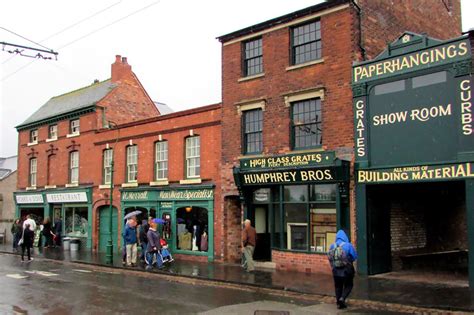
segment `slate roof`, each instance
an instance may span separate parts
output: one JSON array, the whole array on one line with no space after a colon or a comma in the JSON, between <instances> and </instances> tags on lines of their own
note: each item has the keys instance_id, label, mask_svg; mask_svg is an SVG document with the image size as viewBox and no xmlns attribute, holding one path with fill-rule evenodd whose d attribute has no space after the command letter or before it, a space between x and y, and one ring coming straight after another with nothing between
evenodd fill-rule
<instances>
[{"instance_id":1,"label":"slate roof","mask_svg":"<svg viewBox=\"0 0 474 315\"><path fill-rule=\"evenodd\" d=\"M161 115L164 115L169 114L174 112L169 106L163 103L154 101L154 103Z\"/></svg>"},{"instance_id":2,"label":"slate roof","mask_svg":"<svg viewBox=\"0 0 474 315\"><path fill-rule=\"evenodd\" d=\"M7 177L12 173L16 171L17 169L17 156L10 156L12 157L8 157L4 158L0 157L0 180L2 180Z\"/></svg>"},{"instance_id":3,"label":"slate roof","mask_svg":"<svg viewBox=\"0 0 474 315\"><path fill-rule=\"evenodd\" d=\"M118 85L112 83L110 79L102 82L95 83L89 86L60 95L52 98L42 106L27 119L16 128L19 128L47 119L78 110L94 105L114 89Z\"/></svg>"}]
</instances>

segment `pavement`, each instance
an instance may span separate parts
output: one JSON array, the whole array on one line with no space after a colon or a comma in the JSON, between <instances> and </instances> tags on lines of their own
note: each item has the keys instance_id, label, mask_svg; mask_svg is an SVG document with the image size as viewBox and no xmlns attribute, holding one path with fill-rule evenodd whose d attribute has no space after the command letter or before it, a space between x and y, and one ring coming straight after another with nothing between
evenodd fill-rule
<instances>
[{"instance_id":1,"label":"pavement","mask_svg":"<svg viewBox=\"0 0 474 315\"><path fill-rule=\"evenodd\" d=\"M35 248L33 257L98 266L126 269L143 272L149 272L235 285L243 287L267 289L326 297L330 304L334 293L333 283L331 275L322 273L314 273L310 274L286 271L264 270L258 270L252 273L245 272L239 265L218 263L204 263L182 260L176 260L161 270L147 268L142 263L135 267L123 267L120 253L114 256L113 265L107 265L105 261L105 254L86 251L80 251L74 252L64 251L60 248L39 249ZM431 282L406 280L395 278L367 277L357 276L354 280L354 288L349 299L349 303L402 312L425 313L453 311L474 311L474 293L467 287L437 283L435 278ZM13 253L10 246L0 245L0 253Z\"/></svg>"}]
</instances>

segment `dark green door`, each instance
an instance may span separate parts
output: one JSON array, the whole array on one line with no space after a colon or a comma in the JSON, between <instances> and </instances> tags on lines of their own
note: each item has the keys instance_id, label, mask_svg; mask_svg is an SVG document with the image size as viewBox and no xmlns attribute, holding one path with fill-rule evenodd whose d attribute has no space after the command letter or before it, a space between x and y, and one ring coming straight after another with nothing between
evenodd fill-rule
<instances>
[{"instance_id":1,"label":"dark green door","mask_svg":"<svg viewBox=\"0 0 474 315\"><path fill-rule=\"evenodd\" d=\"M367 197L368 233L367 237L368 241L368 260L369 274L377 274L391 271L391 263L390 218L390 197L387 191L390 191L390 186L384 185L375 186L367 187Z\"/></svg>"},{"instance_id":2,"label":"dark green door","mask_svg":"<svg viewBox=\"0 0 474 315\"><path fill-rule=\"evenodd\" d=\"M106 246L109 239L109 233L110 207L108 206L104 206L99 209L99 220L100 224L99 229L99 251L104 252L106 251ZM115 251L118 251L117 242L118 233L117 229L118 223L117 213L117 209L113 207L112 226L112 239Z\"/></svg>"}]
</instances>

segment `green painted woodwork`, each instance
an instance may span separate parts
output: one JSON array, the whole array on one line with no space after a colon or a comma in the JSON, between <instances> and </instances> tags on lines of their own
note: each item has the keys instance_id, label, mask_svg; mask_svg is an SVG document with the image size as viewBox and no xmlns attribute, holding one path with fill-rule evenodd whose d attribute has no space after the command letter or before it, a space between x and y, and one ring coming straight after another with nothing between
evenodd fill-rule
<instances>
[{"instance_id":1,"label":"green painted woodwork","mask_svg":"<svg viewBox=\"0 0 474 315\"><path fill-rule=\"evenodd\" d=\"M466 203L466 209L467 213L466 217L467 221L468 251L468 262L469 284L470 288L474 288L474 179L470 179L465 181Z\"/></svg>"},{"instance_id":2,"label":"green painted woodwork","mask_svg":"<svg viewBox=\"0 0 474 315\"><path fill-rule=\"evenodd\" d=\"M108 206L104 206L99 209L99 251L105 252L108 240L110 233L109 225L110 207ZM118 219L117 210L114 206L112 216L113 227L112 228L112 239L114 242L114 246L118 252L119 246L117 246L118 226Z\"/></svg>"}]
</instances>

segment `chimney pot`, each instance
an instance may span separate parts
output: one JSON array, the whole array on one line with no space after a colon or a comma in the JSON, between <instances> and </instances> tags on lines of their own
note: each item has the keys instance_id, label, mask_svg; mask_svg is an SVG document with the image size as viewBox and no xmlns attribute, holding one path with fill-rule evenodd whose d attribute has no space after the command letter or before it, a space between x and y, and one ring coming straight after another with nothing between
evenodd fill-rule
<instances>
[{"instance_id":1,"label":"chimney pot","mask_svg":"<svg viewBox=\"0 0 474 315\"><path fill-rule=\"evenodd\" d=\"M127 57L122 57L122 62L123 64L127 64Z\"/></svg>"},{"instance_id":2,"label":"chimney pot","mask_svg":"<svg viewBox=\"0 0 474 315\"><path fill-rule=\"evenodd\" d=\"M116 55L116 61L114 62L118 63L121 63L121 55Z\"/></svg>"}]
</instances>

